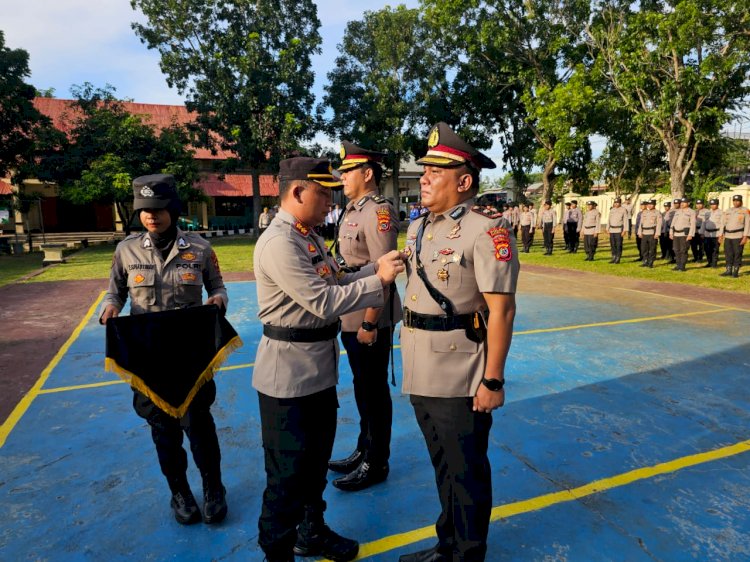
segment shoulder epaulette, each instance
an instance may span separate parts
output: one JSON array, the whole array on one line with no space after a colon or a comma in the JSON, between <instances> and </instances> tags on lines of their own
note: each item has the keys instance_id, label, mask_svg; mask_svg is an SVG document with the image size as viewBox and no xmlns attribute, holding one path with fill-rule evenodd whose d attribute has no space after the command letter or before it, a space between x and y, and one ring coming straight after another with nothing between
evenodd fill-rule
<instances>
[{"instance_id":1,"label":"shoulder epaulette","mask_svg":"<svg viewBox=\"0 0 750 562\"><path fill-rule=\"evenodd\" d=\"M387 201L388 201L384 196L380 194L376 194L371 197L374 202L378 204L381 204Z\"/></svg>"},{"instance_id":2,"label":"shoulder epaulette","mask_svg":"<svg viewBox=\"0 0 750 562\"><path fill-rule=\"evenodd\" d=\"M495 219L500 218L504 215L494 207L490 206L484 206L476 205L471 208L472 211L481 215L489 219Z\"/></svg>"},{"instance_id":3,"label":"shoulder epaulette","mask_svg":"<svg viewBox=\"0 0 750 562\"><path fill-rule=\"evenodd\" d=\"M122 240L124 241L134 239L141 237L141 236L146 233L132 233Z\"/></svg>"}]
</instances>

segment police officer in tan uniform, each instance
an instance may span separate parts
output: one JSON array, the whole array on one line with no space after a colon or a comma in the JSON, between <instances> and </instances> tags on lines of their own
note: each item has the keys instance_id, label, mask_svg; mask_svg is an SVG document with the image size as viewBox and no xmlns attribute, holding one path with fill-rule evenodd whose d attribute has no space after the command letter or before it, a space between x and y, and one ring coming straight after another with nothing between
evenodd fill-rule
<instances>
[{"instance_id":1,"label":"police officer in tan uniform","mask_svg":"<svg viewBox=\"0 0 750 562\"><path fill-rule=\"evenodd\" d=\"M607 228L609 234L611 251L611 259L609 263L619 264L622 255L623 247L623 235L626 224L629 219L628 211L623 207L621 198L617 197L614 201L613 206L610 210Z\"/></svg>"},{"instance_id":2,"label":"police officer in tan uniform","mask_svg":"<svg viewBox=\"0 0 750 562\"><path fill-rule=\"evenodd\" d=\"M258 392L267 481L259 523L259 543L269 561L292 562L295 556L322 556L337 561L351 560L357 556L358 542L335 534L324 522L326 476L336 428L339 317L356 309L383 306L385 290L403 268L399 252L394 251L353 273L346 273L340 269L313 227L323 222L331 202L331 188L341 186L332 175L328 160L299 157L281 161L279 176L281 209L257 243L254 258L259 315L263 328L253 371L253 386Z\"/></svg>"},{"instance_id":3,"label":"police officer in tan uniform","mask_svg":"<svg viewBox=\"0 0 750 562\"><path fill-rule=\"evenodd\" d=\"M582 230L583 218L583 214L580 208L579 209L577 200L571 200L571 207L566 224L568 231L570 245L569 250L570 253L577 253L578 247L580 242L580 238Z\"/></svg>"},{"instance_id":4,"label":"police officer in tan uniform","mask_svg":"<svg viewBox=\"0 0 750 562\"><path fill-rule=\"evenodd\" d=\"M641 248L643 255L643 261L640 267L645 267L654 268L653 264L656 257L657 238L660 234L662 230L662 216L660 212L656 210L656 200L652 199L647 202L647 209L641 212L640 216L640 220L636 234L641 240Z\"/></svg>"},{"instance_id":5,"label":"police officer in tan uniform","mask_svg":"<svg viewBox=\"0 0 750 562\"><path fill-rule=\"evenodd\" d=\"M360 419L360 432L354 452L345 459L329 462L329 468L347 475L332 482L334 486L345 491L362 490L387 478L389 469L392 405L388 380L388 369L394 325L401 319L401 303L394 285L390 286L384 305L355 311L342 316L342 340L353 375L353 388ZM348 141L343 141L341 152L342 163L338 170L348 202L339 223L336 247L337 259L341 267L358 268L374 262L384 254L397 249L399 224L395 210L388 200L377 192L382 173L380 162L385 154L364 149Z\"/></svg>"},{"instance_id":6,"label":"police officer in tan uniform","mask_svg":"<svg viewBox=\"0 0 750 562\"><path fill-rule=\"evenodd\" d=\"M532 220L530 232L530 240L529 249L534 243L534 237L536 229L538 222L538 212L535 207L533 202L529 202L529 211L532 215L533 219Z\"/></svg>"},{"instance_id":7,"label":"police officer in tan uniform","mask_svg":"<svg viewBox=\"0 0 750 562\"><path fill-rule=\"evenodd\" d=\"M662 213L662 227L659 236L659 240L661 252L661 259L667 259L671 260L672 256L672 244L669 235L669 231L673 214L672 204L669 200L663 203L664 210Z\"/></svg>"},{"instance_id":8,"label":"police officer in tan uniform","mask_svg":"<svg viewBox=\"0 0 750 562\"><path fill-rule=\"evenodd\" d=\"M715 198L709 201L709 208L704 216L700 231L704 246L707 263L704 267L710 267L714 268L718 267L719 247L719 233L723 224L724 213L718 208L719 200Z\"/></svg>"},{"instance_id":9,"label":"police officer in tan uniform","mask_svg":"<svg viewBox=\"0 0 750 562\"><path fill-rule=\"evenodd\" d=\"M582 226L582 231L584 238L584 248L587 258L583 261L594 261L594 257L598 246L598 238L601 228L601 214L597 208L597 203L594 201L587 201L587 210L583 217Z\"/></svg>"},{"instance_id":10,"label":"police officer in tan uniform","mask_svg":"<svg viewBox=\"0 0 750 562\"><path fill-rule=\"evenodd\" d=\"M556 211L551 207L552 203L550 200L546 200L543 205L543 207L538 216L538 226L542 228L545 251L544 255L552 255L554 240L554 231L557 224L557 218Z\"/></svg>"},{"instance_id":11,"label":"police officer in tan uniform","mask_svg":"<svg viewBox=\"0 0 750 562\"><path fill-rule=\"evenodd\" d=\"M683 197L680 201L680 207L673 214L670 230L670 238L673 242L673 249L675 256L676 265L672 270L679 271L686 271L686 265L688 257L688 245L695 233L695 227L696 219L694 211L690 207L689 199Z\"/></svg>"},{"instance_id":12,"label":"police officer in tan uniform","mask_svg":"<svg viewBox=\"0 0 750 562\"><path fill-rule=\"evenodd\" d=\"M732 198L732 206L729 210L725 211L721 228L719 234L719 243L723 241L726 261L726 271L720 276L731 276L737 278L742 264L742 257L744 246L750 236L750 216L747 208L743 206L742 196L736 193Z\"/></svg>"},{"instance_id":13,"label":"police officer in tan uniform","mask_svg":"<svg viewBox=\"0 0 750 562\"><path fill-rule=\"evenodd\" d=\"M630 195L625 198L625 202L622 204L622 208L626 210L627 216L626 220L628 227L628 238L629 240L632 236L633 221L632 221L634 213L634 207L632 202L632 198ZM637 227L636 230L637 233Z\"/></svg>"},{"instance_id":14,"label":"police officer in tan uniform","mask_svg":"<svg viewBox=\"0 0 750 562\"><path fill-rule=\"evenodd\" d=\"M399 557L401 562L449 561L458 560L469 562L484 560L492 500L491 471L487 453L493 411L504 404L505 361L510 346L515 309L515 293L519 267L515 239L509 225L496 210L475 206L474 199L478 190L480 169L496 167L493 162L458 136L444 123L439 123L430 131L427 154L417 162L425 167L420 182L423 203L430 211L426 218L410 225L405 248L408 275L401 340L404 373L403 392L409 395L434 467L442 511L436 525L438 544L432 548Z\"/></svg>"},{"instance_id":15,"label":"police officer in tan uniform","mask_svg":"<svg viewBox=\"0 0 750 562\"><path fill-rule=\"evenodd\" d=\"M702 226L703 222L707 216L710 216L710 209L705 208L703 199L697 199L695 202L695 211L696 221L695 234L691 242L691 249L693 256L693 262L702 262L704 255L704 245L702 231Z\"/></svg>"},{"instance_id":16,"label":"police officer in tan uniform","mask_svg":"<svg viewBox=\"0 0 750 562\"><path fill-rule=\"evenodd\" d=\"M204 285L208 296L206 304L214 304L225 310L228 300L217 258L209 243L197 234L184 232L177 227L181 205L173 176L160 174L138 177L133 181L134 208L147 232L129 235L115 250L110 276L109 288L103 302L100 323L105 324L109 318L117 317L129 296L131 315L171 310L201 305ZM221 454L213 418L209 409L216 396L216 383L212 379L201 387L182 418L176 419L161 410L145 395L134 389L133 405L137 414L149 423L161 469L172 493L170 504L176 520L184 525L201 521L201 515L187 479L187 456L182 446L184 430L190 442L194 461L202 476L204 496L203 519L205 523L217 523L224 519L227 509L220 467Z\"/></svg>"},{"instance_id":17,"label":"police officer in tan uniform","mask_svg":"<svg viewBox=\"0 0 750 562\"><path fill-rule=\"evenodd\" d=\"M534 225L534 215L529 211L529 207L527 205L523 205L519 218L519 222L522 234L523 253L529 253L531 242L531 231Z\"/></svg>"}]
</instances>

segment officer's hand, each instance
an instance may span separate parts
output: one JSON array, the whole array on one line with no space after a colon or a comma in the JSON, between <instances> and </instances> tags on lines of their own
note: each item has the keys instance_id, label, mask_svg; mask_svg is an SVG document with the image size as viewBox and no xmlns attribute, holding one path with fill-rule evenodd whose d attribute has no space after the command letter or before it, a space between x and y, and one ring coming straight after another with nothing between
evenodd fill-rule
<instances>
[{"instance_id":1,"label":"officer's hand","mask_svg":"<svg viewBox=\"0 0 750 562\"><path fill-rule=\"evenodd\" d=\"M748 237L743 237L740 242L740 245L744 245L743 246L747 243L748 239Z\"/></svg>"},{"instance_id":2,"label":"officer's hand","mask_svg":"<svg viewBox=\"0 0 750 562\"><path fill-rule=\"evenodd\" d=\"M119 316L119 310L113 305L107 305L99 320L100 324L105 325L110 318L115 318Z\"/></svg>"},{"instance_id":3,"label":"officer's hand","mask_svg":"<svg viewBox=\"0 0 750 562\"><path fill-rule=\"evenodd\" d=\"M718 239L719 243L719 244L723 243L724 237L722 234Z\"/></svg>"},{"instance_id":4,"label":"officer's hand","mask_svg":"<svg viewBox=\"0 0 750 562\"><path fill-rule=\"evenodd\" d=\"M688 236L687 239L687 241L691 241L693 238L693 236Z\"/></svg>"},{"instance_id":5,"label":"officer's hand","mask_svg":"<svg viewBox=\"0 0 750 562\"><path fill-rule=\"evenodd\" d=\"M377 275L380 279L383 286L389 285L394 281L398 274L404 271L404 266L402 254L398 250L393 250L380 257L377 262Z\"/></svg>"},{"instance_id":6,"label":"officer's hand","mask_svg":"<svg viewBox=\"0 0 750 562\"><path fill-rule=\"evenodd\" d=\"M376 342L377 338L377 330L367 331L360 327L357 333L357 341L361 344L371 346Z\"/></svg>"},{"instance_id":7,"label":"officer's hand","mask_svg":"<svg viewBox=\"0 0 750 562\"><path fill-rule=\"evenodd\" d=\"M669 236L670 240L673 240L674 238L674 237L671 233Z\"/></svg>"},{"instance_id":8,"label":"officer's hand","mask_svg":"<svg viewBox=\"0 0 750 562\"><path fill-rule=\"evenodd\" d=\"M481 383L473 401L473 411L478 412L489 413L493 410L502 407L505 401L505 390L491 391L482 384Z\"/></svg>"}]
</instances>

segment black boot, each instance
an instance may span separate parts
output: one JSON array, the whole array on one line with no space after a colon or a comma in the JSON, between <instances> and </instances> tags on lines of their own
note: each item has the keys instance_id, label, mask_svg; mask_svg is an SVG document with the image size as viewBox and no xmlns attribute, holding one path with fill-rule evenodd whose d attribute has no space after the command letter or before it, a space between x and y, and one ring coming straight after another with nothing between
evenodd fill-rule
<instances>
[{"instance_id":1,"label":"black boot","mask_svg":"<svg viewBox=\"0 0 750 562\"><path fill-rule=\"evenodd\" d=\"M732 268L729 266L727 266L725 270L725 272L721 273L720 276L725 277L733 276L732 275Z\"/></svg>"},{"instance_id":2,"label":"black boot","mask_svg":"<svg viewBox=\"0 0 750 562\"><path fill-rule=\"evenodd\" d=\"M211 524L218 523L224 520L227 514L228 508L226 501L226 489L220 482L216 485L204 486L204 494L203 517L205 524Z\"/></svg>"},{"instance_id":3,"label":"black boot","mask_svg":"<svg viewBox=\"0 0 750 562\"><path fill-rule=\"evenodd\" d=\"M408 554L402 555L399 558L399 562L447 562L450 558L440 553L439 549L439 545L434 546L434 547Z\"/></svg>"},{"instance_id":4,"label":"black boot","mask_svg":"<svg viewBox=\"0 0 750 562\"><path fill-rule=\"evenodd\" d=\"M201 515L194 497L188 485L186 483L177 491L173 493L170 503L170 505L173 510L175 518L178 522L184 525L188 525L196 523L201 520Z\"/></svg>"},{"instance_id":5,"label":"black boot","mask_svg":"<svg viewBox=\"0 0 750 562\"><path fill-rule=\"evenodd\" d=\"M738 278L739 276L739 272L740 268L739 266L732 268L732 277L734 278Z\"/></svg>"},{"instance_id":6,"label":"black boot","mask_svg":"<svg viewBox=\"0 0 750 562\"><path fill-rule=\"evenodd\" d=\"M338 562L348 562L356 557L360 546L357 541L340 536L329 528L325 523L321 512L306 509L303 522L299 525L297 540L293 550L297 556L320 556Z\"/></svg>"},{"instance_id":7,"label":"black boot","mask_svg":"<svg viewBox=\"0 0 750 562\"><path fill-rule=\"evenodd\" d=\"M385 481L389 473L389 468L388 464L376 466L364 460L353 472L343 477L336 479L332 482L333 486L343 491L357 491L365 489L373 485Z\"/></svg>"},{"instance_id":8,"label":"black boot","mask_svg":"<svg viewBox=\"0 0 750 562\"><path fill-rule=\"evenodd\" d=\"M329 461L328 464L328 468L332 471L345 474L349 474L356 468L357 468L364 458L364 452L356 449L353 453L344 459Z\"/></svg>"},{"instance_id":9,"label":"black boot","mask_svg":"<svg viewBox=\"0 0 750 562\"><path fill-rule=\"evenodd\" d=\"M621 255L619 253L615 258L614 264L619 264L621 259Z\"/></svg>"}]
</instances>

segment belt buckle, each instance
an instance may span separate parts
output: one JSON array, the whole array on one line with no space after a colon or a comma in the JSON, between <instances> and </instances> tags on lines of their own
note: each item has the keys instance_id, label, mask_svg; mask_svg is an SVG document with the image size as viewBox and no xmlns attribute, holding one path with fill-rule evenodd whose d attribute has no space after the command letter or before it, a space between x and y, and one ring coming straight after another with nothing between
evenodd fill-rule
<instances>
[{"instance_id":1,"label":"belt buckle","mask_svg":"<svg viewBox=\"0 0 750 562\"><path fill-rule=\"evenodd\" d=\"M404 310L404 315L403 322L406 327L411 327L412 325L412 311L409 309L405 307Z\"/></svg>"}]
</instances>

